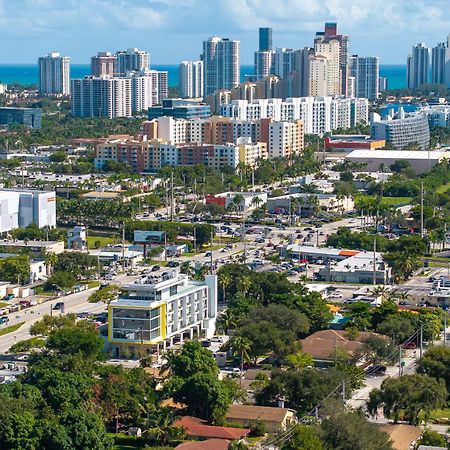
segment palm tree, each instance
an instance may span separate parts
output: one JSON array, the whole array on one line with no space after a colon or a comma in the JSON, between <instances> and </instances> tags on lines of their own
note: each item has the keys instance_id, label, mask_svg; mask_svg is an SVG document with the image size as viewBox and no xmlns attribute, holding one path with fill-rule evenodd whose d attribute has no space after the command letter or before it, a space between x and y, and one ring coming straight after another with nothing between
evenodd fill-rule
<instances>
[{"instance_id":1,"label":"palm tree","mask_svg":"<svg viewBox=\"0 0 450 450\"><path fill-rule=\"evenodd\" d=\"M241 336L235 336L232 340L231 345L233 352L235 356L240 356L241 367L240 368L240 383L242 386L242 381L244 361L250 361L249 351L251 350L252 343L248 338Z\"/></svg>"},{"instance_id":2,"label":"palm tree","mask_svg":"<svg viewBox=\"0 0 450 450\"><path fill-rule=\"evenodd\" d=\"M186 274L191 278L194 276L195 272L189 261L186 261L181 264L180 271L182 274Z\"/></svg>"},{"instance_id":3,"label":"palm tree","mask_svg":"<svg viewBox=\"0 0 450 450\"><path fill-rule=\"evenodd\" d=\"M58 260L58 256L53 252L46 252L44 256L44 262L47 268L47 275L50 275L51 273L52 268L55 266Z\"/></svg>"},{"instance_id":4,"label":"palm tree","mask_svg":"<svg viewBox=\"0 0 450 450\"><path fill-rule=\"evenodd\" d=\"M239 291L241 291L243 296L245 296L248 292L252 285L253 284L251 279L250 278L250 277L243 275L237 280L237 286Z\"/></svg>"},{"instance_id":5,"label":"palm tree","mask_svg":"<svg viewBox=\"0 0 450 450\"><path fill-rule=\"evenodd\" d=\"M140 425L144 430L144 436L151 440L159 443L163 445L167 444L172 438L181 438L184 433L182 427L175 427L174 424L179 417L177 413L171 408L164 407L150 412Z\"/></svg>"},{"instance_id":6,"label":"palm tree","mask_svg":"<svg viewBox=\"0 0 450 450\"><path fill-rule=\"evenodd\" d=\"M244 202L244 198L243 194L239 193L237 193L233 198L232 202L233 202L236 207L237 211L242 213L244 208L242 205L242 203ZM242 206L242 208L240 207ZM240 210L242 209L242 211Z\"/></svg>"},{"instance_id":7,"label":"palm tree","mask_svg":"<svg viewBox=\"0 0 450 450\"><path fill-rule=\"evenodd\" d=\"M223 297L222 299L225 304L225 299L226 289L230 286L231 282L232 281L230 276L228 274L224 273L220 273L218 277L218 282L219 284L222 288Z\"/></svg>"},{"instance_id":8,"label":"palm tree","mask_svg":"<svg viewBox=\"0 0 450 450\"><path fill-rule=\"evenodd\" d=\"M251 204L253 207L258 208L259 206L263 201L259 196L254 196L252 199Z\"/></svg>"},{"instance_id":9,"label":"palm tree","mask_svg":"<svg viewBox=\"0 0 450 450\"><path fill-rule=\"evenodd\" d=\"M231 311L230 309L226 309L225 311L218 316L217 321L216 327L217 329L223 331L226 335L228 331L228 330L236 328L237 324L237 321L235 316Z\"/></svg>"}]
</instances>

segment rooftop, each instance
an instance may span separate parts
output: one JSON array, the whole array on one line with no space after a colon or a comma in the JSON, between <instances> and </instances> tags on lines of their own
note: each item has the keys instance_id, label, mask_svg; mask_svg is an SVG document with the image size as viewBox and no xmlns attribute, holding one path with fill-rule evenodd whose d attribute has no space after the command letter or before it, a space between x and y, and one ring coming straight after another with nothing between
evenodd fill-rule
<instances>
[{"instance_id":1,"label":"rooftop","mask_svg":"<svg viewBox=\"0 0 450 450\"><path fill-rule=\"evenodd\" d=\"M381 159L385 158L392 159L404 160L419 159L419 160L424 159L439 159L444 157L449 158L450 156L450 152L438 151L428 151L392 150L354 150L344 158L377 158Z\"/></svg>"},{"instance_id":2,"label":"rooftop","mask_svg":"<svg viewBox=\"0 0 450 450\"><path fill-rule=\"evenodd\" d=\"M254 420L260 420L271 422L276 422L280 423L284 421L287 414L293 412L293 411L287 408L270 407L260 406L248 405L232 404L225 418L232 423L233 419Z\"/></svg>"}]
</instances>

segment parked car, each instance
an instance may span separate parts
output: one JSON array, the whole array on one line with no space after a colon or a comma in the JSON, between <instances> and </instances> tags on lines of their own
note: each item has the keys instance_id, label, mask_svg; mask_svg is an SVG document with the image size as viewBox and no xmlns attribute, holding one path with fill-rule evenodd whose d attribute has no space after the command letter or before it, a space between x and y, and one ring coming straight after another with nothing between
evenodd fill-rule
<instances>
[{"instance_id":1,"label":"parked car","mask_svg":"<svg viewBox=\"0 0 450 450\"><path fill-rule=\"evenodd\" d=\"M153 266L151 270L152 272L156 272L156 271L160 270L161 267L158 265L154 265L156 266Z\"/></svg>"},{"instance_id":2,"label":"parked car","mask_svg":"<svg viewBox=\"0 0 450 450\"><path fill-rule=\"evenodd\" d=\"M168 263L168 267L172 267L172 268L180 266L180 263L177 261L169 261Z\"/></svg>"},{"instance_id":3,"label":"parked car","mask_svg":"<svg viewBox=\"0 0 450 450\"><path fill-rule=\"evenodd\" d=\"M62 302L57 302L53 307L52 309L55 310L60 310L64 308L64 303Z\"/></svg>"},{"instance_id":4,"label":"parked car","mask_svg":"<svg viewBox=\"0 0 450 450\"><path fill-rule=\"evenodd\" d=\"M417 344L416 343L412 341L413 342L408 342L404 344L402 344L402 348L405 349L415 349L417 348Z\"/></svg>"},{"instance_id":5,"label":"parked car","mask_svg":"<svg viewBox=\"0 0 450 450\"><path fill-rule=\"evenodd\" d=\"M203 340L201 343L202 347L205 347L206 348L211 346L211 341L209 340Z\"/></svg>"},{"instance_id":6,"label":"parked car","mask_svg":"<svg viewBox=\"0 0 450 450\"><path fill-rule=\"evenodd\" d=\"M7 324L9 322L9 318L5 316L1 316L3 317L0 317L0 325Z\"/></svg>"}]
</instances>

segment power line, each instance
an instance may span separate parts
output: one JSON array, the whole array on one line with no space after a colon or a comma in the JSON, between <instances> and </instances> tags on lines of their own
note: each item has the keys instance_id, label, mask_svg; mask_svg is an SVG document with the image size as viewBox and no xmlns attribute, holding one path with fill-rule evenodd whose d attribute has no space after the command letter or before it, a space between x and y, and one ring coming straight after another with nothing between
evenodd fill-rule
<instances>
[{"instance_id":1,"label":"power line","mask_svg":"<svg viewBox=\"0 0 450 450\"><path fill-rule=\"evenodd\" d=\"M263 444L262 449L268 450L288 441L292 436L297 426L310 421L311 417L314 417L318 418L318 412L325 402L337 394L341 394L346 384L355 381L354 376L350 376L349 378L345 379L313 408L299 419L297 423L294 424L284 432ZM402 348L417 339L418 335L421 331L419 327L415 332L404 341L398 345L396 349L384 360L388 362L395 360ZM364 372L366 377L374 373L379 369L375 366L373 366ZM398 364L401 364L400 360Z\"/></svg>"}]
</instances>

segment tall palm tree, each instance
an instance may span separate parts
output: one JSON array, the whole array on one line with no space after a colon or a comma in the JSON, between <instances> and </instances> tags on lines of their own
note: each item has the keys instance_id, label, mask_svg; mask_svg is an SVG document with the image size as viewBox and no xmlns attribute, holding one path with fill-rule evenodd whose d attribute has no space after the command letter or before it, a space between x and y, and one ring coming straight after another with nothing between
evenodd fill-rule
<instances>
[{"instance_id":1,"label":"tall palm tree","mask_svg":"<svg viewBox=\"0 0 450 450\"><path fill-rule=\"evenodd\" d=\"M217 329L223 331L226 335L228 331L228 330L236 328L237 324L236 316L232 313L230 309L227 309L219 315L217 319L217 323L216 325Z\"/></svg>"},{"instance_id":2,"label":"tall palm tree","mask_svg":"<svg viewBox=\"0 0 450 450\"><path fill-rule=\"evenodd\" d=\"M231 277L228 274L224 273L220 273L218 277L218 281L219 285L222 287L223 299L224 304L225 302L225 298L226 290L230 285L232 281Z\"/></svg>"},{"instance_id":3,"label":"tall palm tree","mask_svg":"<svg viewBox=\"0 0 450 450\"><path fill-rule=\"evenodd\" d=\"M234 203L238 212L243 213L243 209L244 209L242 205L244 198L243 194L239 193L237 193L233 198L232 202Z\"/></svg>"},{"instance_id":4,"label":"tall palm tree","mask_svg":"<svg viewBox=\"0 0 450 450\"><path fill-rule=\"evenodd\" d=\"M46 252L44 256L44 264L46 265L47 271L47 275L50 275L51 273L52 268L55 266L58 260L58 256L53 252Z\"/></svg>"},{"instance_id":5,"label":"tall palm tree","mask_svg":"<svg viewBox=\"0 0 450 450\"><path fill-rule=\"evenodd\" d=\"M242 381L244 361L246 362L250 361L249 353L251 349L252 343L248 338L241 336L235 336L232 340L231 345L233 352L235 356L240 356L240 383L242 386Z\"/></svg>"},{"instance_id":6,"label":"tall palm tree","mask_svg":"<svg viewBox=\"0 0 450 450\"><path fill-rule=\"evenodd\" d=\"M237 280L237 286L239 291L241 291L243 296L247 294L253 283L249 276L243 275Z\"/></svg>"}]
</instances>

